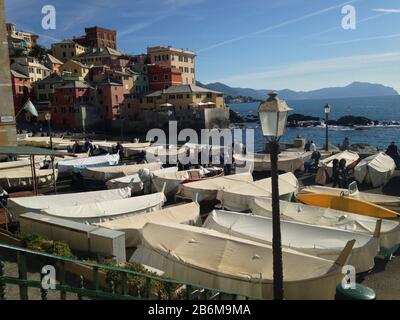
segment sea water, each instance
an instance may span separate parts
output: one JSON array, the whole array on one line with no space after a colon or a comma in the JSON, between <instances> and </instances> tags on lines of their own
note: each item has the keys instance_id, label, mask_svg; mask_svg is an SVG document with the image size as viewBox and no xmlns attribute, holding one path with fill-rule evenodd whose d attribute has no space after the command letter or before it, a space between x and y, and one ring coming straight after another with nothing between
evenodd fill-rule
<instances>
[{"instance_id":1,"label":"sea water","mask_svg":"<svg viewBox=\"0 0 400 320\"><path fill-rule=\"evenodd\" d=\"M293 110L291 114L296 113L325 119L324 107L328 102L331 106L331 112L328 119L336 120L343 116L349 115L366 117L372 120L385 121L400 121L400 96L389 96L385 97L344 98L317 100L288 100L287 103ZM400 147L400 125L393 126L375 126L358 128L333 126L329 126L329 142L335 145L342 143L345 137L349 138L351 144L364 143L384 149L394 140ZM325 127L319 127L295 128L287 128L285 135L281 138L281 142L292 144L297 135L306 139L313 140L321 148L325 142ZM229 107L243 115L257 115L257 109L260 103L244 103L242 104L229 104ZM260 128L258 123L246 123L243 128L251 128L255 130L255 134L254 138L256 151L262 150L264 141Z\"/></svg>"}]
</instances>

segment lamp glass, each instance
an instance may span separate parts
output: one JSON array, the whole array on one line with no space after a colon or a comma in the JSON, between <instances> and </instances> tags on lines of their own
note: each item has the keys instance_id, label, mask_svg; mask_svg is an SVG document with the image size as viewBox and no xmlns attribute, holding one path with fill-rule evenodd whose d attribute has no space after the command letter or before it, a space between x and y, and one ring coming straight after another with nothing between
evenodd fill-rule
<instances>
[{"instance_id":1,"label":"lamp glass","mask_svg":"<svg viewBox=\"0 0 400 320\"><path fill-rule=\"evenodd\" d=\"M325 113L328 114L330 113L331 109L332 108L328 105L327 104L324 108Z\"/></svg>"},{"instance_id":2,"label":"lamp glass","mask_svg":"<svg viewBox=\"0 0 400 320\"><path fill-rule=\"evenodd\" d=\"M259 111L259 116L263 134L265 136L274 138L278 138L284 135L285 132L288 113L287 111L270 112L268 111Z\"/></svg>"}]
</instances>

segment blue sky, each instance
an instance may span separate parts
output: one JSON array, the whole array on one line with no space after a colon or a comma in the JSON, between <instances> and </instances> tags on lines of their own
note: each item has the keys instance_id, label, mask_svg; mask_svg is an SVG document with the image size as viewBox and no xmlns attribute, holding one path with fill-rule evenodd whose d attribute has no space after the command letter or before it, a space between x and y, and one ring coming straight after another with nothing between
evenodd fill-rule
<instances>
[{"instance_id":1,"label":"blue sky","mask_svg":"<svg viewBox=\"0 0 400 320\"><path fill-rule=\"evenodd\" d=\"M7 20L17 24L17 28L34 32L40 35L40 43L49 47L52 41L83 34L85 26L102 26L118 30L118 49L132 54L145 52L147 46L163 44L197 51L197 79L204 83L220 81L229 85L255 88L309 90L323 87L347 85L353 81L365 81L384 84L400 90L400 0L358 0L352 1L338 0L137 0L5 0ZM48 4L54 5L57 11L57 29L49 31L41 29L41 8ZM349 3L356 8L356 30L345 30L341 27L342 7Z\"/></svg>"}]
</instances>

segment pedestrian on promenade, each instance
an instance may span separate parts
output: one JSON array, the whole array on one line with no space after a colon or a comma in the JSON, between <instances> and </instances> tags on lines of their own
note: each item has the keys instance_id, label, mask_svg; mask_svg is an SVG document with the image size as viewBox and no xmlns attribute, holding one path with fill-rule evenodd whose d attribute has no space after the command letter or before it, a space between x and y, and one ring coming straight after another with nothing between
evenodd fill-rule
<instances>
[{"instance_id":1,"label":"pedestrian on promenade","mask_svg":"<svg viewBox=\"0 0 400 320\"><path fill-rule=\"evenodd\" d=\"M334 159L332 163L332 174L333 184L333 188L335 188L339 186L339 161L338 159Z\"/></svg>"},{"instance_id":2,"label":"pedestrian on promenade","mask_svg":"<svg viewBox=\"0 0 400 320\"><path fill-rule=\"evenodd\" d=\"M304 149L307 153L308 152L310 151L311 143L308 139L307 142L305 145Z\"/></svg>"},{"instance_id":3,"label":"pedestrian on promenade","mask_svg":"<svg viewBox=\"0 0 400 320\"><path fill-rule=\"evenodd\" d=\"M345 189L347 188L348 184L348 172L346 166L346 161L345 159L341 159L339 162L339 167L338 171L339 175L339 187Z\"/></svg>"},{"instance_id":4,"label":"pedestrian on promenade","mask_svg":"<svg viewBox=\"0 0 400 320\"><path fill-rule=\"evenodd\" d=\"M399 166L399 160L400 156L399 153L398 148L393 140L392 142L388 147L386 151L386 154L391 157L394 161L396 165L397 169Z\"/></svg>"},{"instance_id":5,"label":"pedestrian on promenade","mask_svg":"<svg viewBox=\"0 0 400 320\"><path fill-rule=\"evenodd\" d=\"M346 138L344 139L342 144L342 148L343 152L345 150L349 150L350 146L349 138L348 137L344 137Z\"/></svg>"},{"instance_id":6,"label":"pedestrian on promenade","mask_svg":"<svg viewBox=\"0 0 400 320\"><path fill-rule=\"evenodd\" d=\"M312 140L310 143L310 147L309 151L315 152L316 150L317 152L317 148L316 145Z\"/></svg>"}]
</instances>

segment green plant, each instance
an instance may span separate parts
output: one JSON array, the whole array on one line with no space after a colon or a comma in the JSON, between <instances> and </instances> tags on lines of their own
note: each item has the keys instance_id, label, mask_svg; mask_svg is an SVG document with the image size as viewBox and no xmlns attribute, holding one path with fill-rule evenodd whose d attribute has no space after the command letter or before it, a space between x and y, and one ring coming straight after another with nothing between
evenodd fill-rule
<instances>
[{"instance_id":1,"label":"green plant","mask_svg":"<svg viewBox=\"0 0 400 320\"><path fill-rule=\"evenodd\" d=\"M62 241L54 241L50 247L45 251L48 253L57 256L69 258L75 258L69 246L66 242Z\"/></svg>"}]
</instances>

